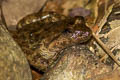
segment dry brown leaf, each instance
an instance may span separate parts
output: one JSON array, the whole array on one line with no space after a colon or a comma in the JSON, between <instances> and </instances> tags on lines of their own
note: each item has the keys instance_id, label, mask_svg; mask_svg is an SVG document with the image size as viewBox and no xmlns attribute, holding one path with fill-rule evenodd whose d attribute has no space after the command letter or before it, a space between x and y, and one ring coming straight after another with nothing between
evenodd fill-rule
<instances>
[{"instance_id":1,"label":"dry brown leaf","mask_svg":"<svg viewBox=\"0 0 120 80\"><path fill-rule=\"evenodd\" d=\"M4 1L2 5L3 7L3 11L6 22L8 26L15 25L16 25L19 20L28 14L35 12L36 12L40 9L43 4L44 4L45 0L28 0L30 1L26 0L7 0L5 3ZM31 5L32 3L32 7Z\"/></svg>"}]
</instances>

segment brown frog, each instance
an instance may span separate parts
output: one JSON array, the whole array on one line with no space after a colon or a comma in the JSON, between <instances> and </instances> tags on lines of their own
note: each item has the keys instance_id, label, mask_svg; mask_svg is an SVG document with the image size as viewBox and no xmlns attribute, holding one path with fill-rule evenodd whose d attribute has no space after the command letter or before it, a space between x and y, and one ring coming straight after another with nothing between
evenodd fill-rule
<instances>
[{"instance_id":1,"label":"brown frog","mask_svg":"<svg viewBox=\"0 0 120 80\"><path fill-rule=\"evenodd\" d=\"M48 66L52 65L59 57L61 55L60 52L61 51L68 47L82 43L86 42L90 39L91 35L91 30L85 25L85 21L83 17L79 16L73 17L75 18L69 17L67 17L54 12L44 12L40 13L37 13L31 14L25 17L21 20L18 23L17 27L18 33L17 31L18 37L20 39L16 39L16 40L21 47L27 57L28 60L31 65L38 69L42 71L46 71L48 68Z\"/></svg>"}]
</instances>

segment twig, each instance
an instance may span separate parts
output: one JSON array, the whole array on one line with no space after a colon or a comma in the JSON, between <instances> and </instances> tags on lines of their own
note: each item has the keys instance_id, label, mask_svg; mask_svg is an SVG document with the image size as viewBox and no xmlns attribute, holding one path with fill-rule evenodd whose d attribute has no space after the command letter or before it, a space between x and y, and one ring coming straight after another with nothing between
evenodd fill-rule
<instances>
[{"instance_id":1,"label":"twig","mask_svg":"<svg viewBox=\"0 0 120 80\"><path fill-rule=\"evenodd\" d=\"M96 31L96 35L92 30L92 33L93 37L96 41L107 54L111 57L118 66L120 66L120 64L113 54L106 46L99 38L100 37L95 36L98 35L104 25L107 21L107 19L112 11L113 8L115 4L113 4L109 7L108 11L103 18L99 24L98 23L99 28L97 32Z\"/></svg>"},{"instance_id":2,"label":"twig","mask_svg":"<svg viewBox=\"0 0 120 80\"><path fill-rule=\"evenodd\" d=\"M98 32L97 30L96 35L98 35L102 28L105 24L107 21L107 19L111 13L113 8L115 4L113 4L109 7L108 11L103 18L98 25L99 27Z\"/></svg>"},{"instance_id":3,"label":"twig","mask_svg":"<svg viewBox=\"0 0 120 80\"><path fill-rule=\"evenodd\" d=\"M51 0L46 0L38 12L42 12L46 5L47 5L48 1L49 1Z\"/></svg>"},{"instance_id":4,"label":"twig","mask_svg":"<svg viewBox=\"0 0 120 80\"><path fill-rule=\"evenodd\" d=\"M94 32L92 34L97 43L101 46L104 51L113 59L118 66L120 66L120 64L113 54L106 46L96 35Z\"/></svg>"}]
</instances>

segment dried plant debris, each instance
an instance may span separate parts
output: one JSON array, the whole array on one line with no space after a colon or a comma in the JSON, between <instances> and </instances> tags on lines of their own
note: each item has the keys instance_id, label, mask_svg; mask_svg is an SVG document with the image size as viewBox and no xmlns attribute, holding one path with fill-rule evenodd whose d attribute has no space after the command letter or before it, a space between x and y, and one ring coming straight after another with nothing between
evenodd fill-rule
<instances>
[{"instance_id":1,"label":"dried plant debris","mask_svg":"<svg viewBox=\"0 0 120 80\"><path fill-rule=\"evenodd\" d=\"M118 4L116 5L115 5L110 16L109 17L108 21L110 22L116 20L120 20L120 5ZM118 5L118 6L117 7L117 5Z\"/></svg>"},{"instance_id":2,"label":"dried plant debris","mask_svg":"<svg viewBox=\"0 0 120 80\"><path fill-rule=\"evenodd\" d=\"M120 41L119 43L120 39L118 36L120 36L120 32L119 34L120 28L120 23L119 25L120 21L119 18L120 20L119 14L116 14L116 12L119 12L119 9L118 9L120 6L115 7L114 5L114 7L111 14L110 15L107 20L107 22L103 28L102 29L100 33L100 35L102 35L101 39L110 50L111 50L118 60L119 60L120 56L118 55L120 55L119 51L120 47ZM108 57L104 57L105 61L106 62L110 64L114 64L113 63L110 59L110 57L108 61L107 58ZM100 48L98 54L101 54L99 55L104 56L103 52L104 53ZM113 66L114 68L114 65Z\"/></svg>"}]
</instances>

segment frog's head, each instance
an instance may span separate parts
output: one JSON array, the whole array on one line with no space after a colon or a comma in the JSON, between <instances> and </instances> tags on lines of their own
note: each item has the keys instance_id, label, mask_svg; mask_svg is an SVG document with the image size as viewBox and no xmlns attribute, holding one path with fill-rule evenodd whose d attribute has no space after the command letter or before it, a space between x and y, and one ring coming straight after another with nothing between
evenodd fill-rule
<instances>
[{"instance_id":1,"label":"frog's head","mask_svg":"<svg viewBox=\"0 0 120 80\"><path fill-rule=\"evenodd\" d=\"M78 43L82 43L86 42L90 39L91 35L92 34L90 29L89 28L84 26L86 28L77 28L79 29L75 28L72 32L72 33L70 37L73 42ZM79 27L81 27L80 25ZM78 25L77 24L77 26L78 26ZM83 26L82 25L82 27L83 27Z\"/></svg>"},{"instance_id":2,"label":"frog's head","mask_svg":"<svg viewBox=\"0 0 120 80\"><path fill-rule=\"evenodd\" d=\"M72 42L79 43L87 42L90 38L92 33L90 29L91 28L89 28L86 26L84 18L81 16L77 16L73 18L74 22L73 20L74 24L73 22L74 25L70 26L68 29L68 30L70 34L67 35L71 38L71 40Z\"/></svg>"}]
</instances>

